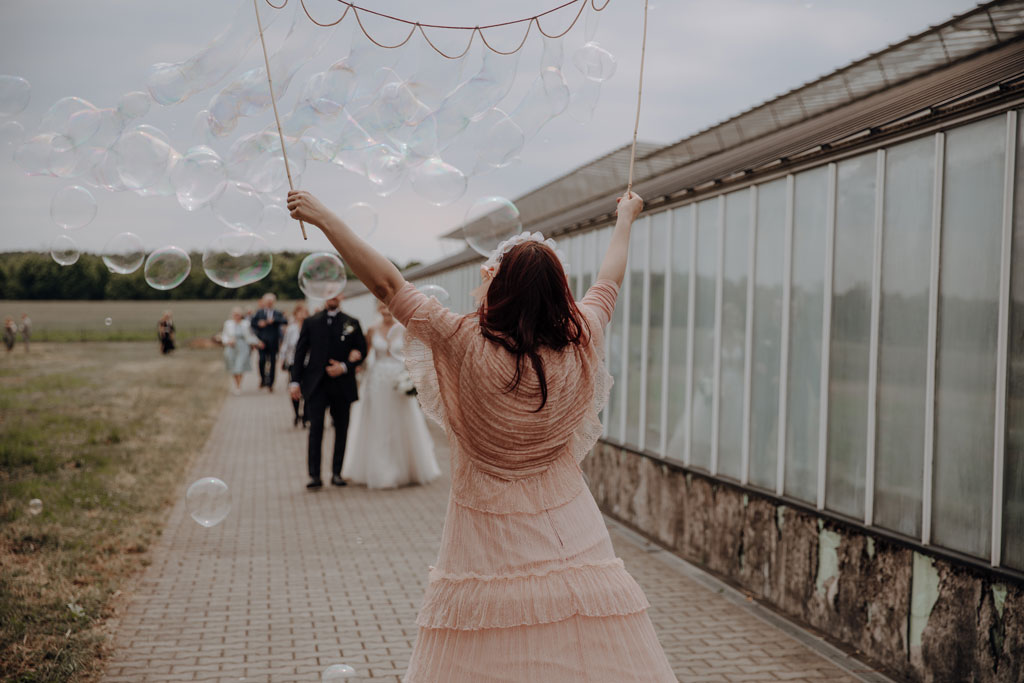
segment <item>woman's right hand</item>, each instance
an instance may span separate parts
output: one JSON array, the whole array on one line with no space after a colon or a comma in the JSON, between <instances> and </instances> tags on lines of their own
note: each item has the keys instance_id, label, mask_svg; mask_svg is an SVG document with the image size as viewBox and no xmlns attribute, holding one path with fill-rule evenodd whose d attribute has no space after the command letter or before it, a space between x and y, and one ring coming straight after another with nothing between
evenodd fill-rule
<instances>
[{"instance_id":1,"label":"woman's right hand","mask_svg":"<svg viewBox=\"0 0 1024 683\"><path fill-rule=\"evenodd\" d=\"M637 194L630 191L617 199L617 214L621 217L627 218L631 224L636 219L642 211L644 206L643 199Z\"/></svg>"}]
</instances>

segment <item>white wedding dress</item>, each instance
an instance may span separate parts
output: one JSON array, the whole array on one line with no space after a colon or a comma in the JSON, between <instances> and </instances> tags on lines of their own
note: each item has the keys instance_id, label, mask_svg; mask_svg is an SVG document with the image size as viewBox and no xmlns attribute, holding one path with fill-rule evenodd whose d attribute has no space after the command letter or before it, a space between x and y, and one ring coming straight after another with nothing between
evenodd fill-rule
<instances>
[{"instance_id":1,"label":"white wedding dress","mask_svg":"<svg viewBox=\"0 0 1024 683\"><path fill-rule=\"evenodd\" d=\"M404 344L404 328L396 324L386 338L379 333L373 335L370 352L359 391L360 399L354 404L348 441L341 476L352 483L363 484L370 488L393 488L410 484L424 484L440 476L441 472L434 455L433 443L416 397L407 394L397 386L405 370L401 356Z\"/></svg>"}]
</instances>

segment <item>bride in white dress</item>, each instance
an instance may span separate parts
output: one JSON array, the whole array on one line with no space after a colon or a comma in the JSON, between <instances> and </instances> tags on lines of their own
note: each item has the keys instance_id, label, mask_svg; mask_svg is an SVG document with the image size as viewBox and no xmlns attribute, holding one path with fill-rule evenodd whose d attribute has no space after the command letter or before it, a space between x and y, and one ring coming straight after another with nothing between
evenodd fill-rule
<instances>
[{"instance_id":1,"label":"bride in white dress","mask_svg":"<svg viewBox=\"0 0 1024 683\"><path fill-rule=\"evenodd\" d=\"M360 400L355 404L351 429L341 474L343 479L372 488L393 488L409 484L424 484L440 476L441 472L434 455L432 439L415 396L405 392L412 387L403 363L404 328L394 320L388 308L382 304L378 308L382 319L367 329L367 340L370 351L360 388Z\"/></svg>"}]
</instances>

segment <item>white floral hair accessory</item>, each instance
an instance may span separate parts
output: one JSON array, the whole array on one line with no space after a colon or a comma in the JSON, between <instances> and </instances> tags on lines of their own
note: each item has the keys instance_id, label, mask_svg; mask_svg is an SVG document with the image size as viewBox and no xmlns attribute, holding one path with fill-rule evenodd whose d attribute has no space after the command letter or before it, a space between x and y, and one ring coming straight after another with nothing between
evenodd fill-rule
<instances>
[{"instance_id":1,"label":"white floral hair accessory","mask_svg":"<svg viewBox=\"0 0 1024 683\"><path fill-rule=\"evenodd\" d=\"M487 260L481 267L481 275L487 279L493 279L497 273L504 255L514 247L520 244L530 241L539 243L549 247L557 256L565 272L568 273L569 265L563 252L557 248L556 242L550 238L545 239L541 232L522 232L500 243Z\"/></svg>"}]
</instances>

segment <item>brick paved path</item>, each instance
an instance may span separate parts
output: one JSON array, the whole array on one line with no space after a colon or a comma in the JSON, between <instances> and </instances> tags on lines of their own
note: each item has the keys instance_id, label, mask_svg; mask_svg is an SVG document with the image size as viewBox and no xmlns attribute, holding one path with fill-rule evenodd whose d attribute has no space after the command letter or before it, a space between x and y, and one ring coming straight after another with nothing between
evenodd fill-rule
<instances>
[{"instance_id":1,"label":"brick paved path","mask_svg":"<svg viewBox=\"0 0 1024 683\"><path fill-rule=\"evenodd\" d=\"M354 486L311 493L305 490L305 432L291 427L290 405L280 389L275 395L257 394L252 374L242 396L230 396L188 481L204 476L218 476L231 487L232 511L222 524L207 530L190 520L184 507L184 487L146 571L115 625L115 650L106 672L106 681L317 681L324 667L339 662L355 667L361 679L400 681L415 635L415 618L430 564L434 563L447 499L447 476L427 486L373 492ZM613 527L615 547L650 597L652 618L676 672L681 681L853 681L857 680L745 608L684 574ZM447 473L447 447L438 439L438 458Z\"/></svg>"}]
</instances>

